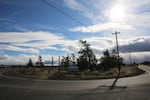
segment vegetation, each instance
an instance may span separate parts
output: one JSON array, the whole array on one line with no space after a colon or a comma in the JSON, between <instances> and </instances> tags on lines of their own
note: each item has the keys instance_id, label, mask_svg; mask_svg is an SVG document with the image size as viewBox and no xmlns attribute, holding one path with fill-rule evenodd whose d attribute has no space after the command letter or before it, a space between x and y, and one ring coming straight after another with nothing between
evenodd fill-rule
<instances>
[{"instance_id":1,"label":"vegetation","mask_svg":"<svg viewBox=\"0 0 150 100\"><path fill-rule=\"evenodd\" d=\"M103 52L103 56L99 59L100 63L98 63L98 61L95 55L90 46L91 45L87 43L87 41L80 40L79 43L80 41L81 47L79 51L78 52L79 56L77 59L73 53L69 58L69 54L67 57L63 57L61 61L61 64L62 68L67 69L71 65L75 65L79 66L79 70L82 71L88 70L93 71L97 70L102 71L108 71L112 68L119 67L117 66L122 66L123 64L123 58L119 57L119 60L118 57L117 57L114 49L112 52L113 53L109 53L108 49Z\"/></svg>"},{"instance_id":2,"label":"vegetation","mask_svg":"<svg viewBox=\"0 0 150 100\"><path fill-rule=\"evenodd\" d=\"M100 65L100 70L106 71L111 69L112 68L119 66L122 66L123 64L123 58L119 57L119 60L118 58L115 54L114 52L116 51L113 50L111 55L108 50L105 50L103 53L103 55L100 59L100 63L99 67Z\"/></svg>"},{"instance_id":3,"label":"vegetation","mask_svg":"<svg viewBox=\"0 0 150 100\"><path fill-rule=\"evenodd\" d=\"M150 67L150 61L145 61L142 63L140 64L149 65Z\"/></svg>"},{"instance_id":4,"label":"vegetation","mask_svg":"<svg viewBox=\"0 0 150 100\"><path fill-rule=\"evenodd\" d=\"M31 58L30 58L28 64L27 65L28 69L29 67L33 67L33 64Z\"/></svg>"},{"instance_id":5,"label":"vegetation","mask_svg":"<svg viewBox=\"0 0 150 100\"><path fill-rule=\"evenodd\" d=\"M79 55L78 62L79 70L82 71L89 69L91 71L95 69L97 64L97 60L95 55L90 47L90 44L87 43L87 41L80 40L80 42L82 46L79 52L78 52L80 56Z\"/></svg>"},{"instance_id":6,"label":"vegetation","mask_svg":"<svg viewBox=\"0 0 150 100\"><path fill-rule=\"evenodd\" d=\"M117 76L118 70L117 68L112 68L111 70L107 71L95 71L97 70L90 72L92 71L87 70L80 72L81 71L73 72L69 72L65 70L61 70L60 72L56 69L51 69L50 71L48 67L31 67L30 69L24 68L14 68L4 73L4 75L14 76L17 77L21 77L37 79L52 80L79 80L84 79L82 80L91 79L102 79L115 78ZM120 76L118 77L125 77L137 75L145 72L139 69L135 66L126 66L121 68Z\"/></svg>"},{"instance_id":7,"label":"vegetation","mask_svg":"<svg viewBox=\"0 0 150 100\"><path fill-rule=\"evenodd\" d=\"M66 57L63 56L61 60L61 66L62 68L67 70L69 66L73 65L76 66L77 65L77 61L76 56L72 53L70 57L69 55Z\"/></svg>"},{"instance_id":8,"label":"vegetation","mask_svg":"<svg viewBox=\"0 0 150 100\"><path fill-rule=\"evenodd\" d=\"M44 65L42 61L42 57L40 56L39 55L38 60L36 63L34 68L33 65L31 58L30 58L28 63L27 65L28 69L26 68L16 68L12 69L5 73L5 74L15 76L41 79L92 79L109 78L113 78L117 76L119 71L119 77L122 77L136 75L144 72L137 68L139 67L133 66L134 67L128 66L130 67L123 66L123 58L119 57L119 59L116 55L115 50L111 51L113 52L111 53L107 50L106 49L103 53L103 55L98 61L93 51L87 41L80 40L81 47L79 51L78 52L79 56L78 58L74 55L76 54L71 54L71 56L63 56L63 58L61 60L61 68L59 65L59 68L53 67L53 56L52 59L52 68L48 67L44 67ZM68 71L69 67L70 66L74 65L72 66L77 66L79 67L79 71ZM118 67L119 65L121 69L119 70L118 71Z\"/></svg>"},{"instance_id":9,"label":"vegetation","mask_svg":"<svg viewBox=\"0 0 150 100\"><path fill-rule=\"evenodd\" d=\"M62 68L67 69L68 69L68 68L70 65L70 57L69 56L65 57L63 55L62 61L61 59L61 64Z\"/></svg>"},{"instance_id":10,"label":"vegetation","mask_svg":"<svg viewBox=\"0 0 150 100\"><path fill-rule=\"evenodd\" d=\"M42 61L42 57L40 56L39 56L38 60L35 65L36 66L41 67L45 66L44 65Z\"/></svg>"}]
</instances>

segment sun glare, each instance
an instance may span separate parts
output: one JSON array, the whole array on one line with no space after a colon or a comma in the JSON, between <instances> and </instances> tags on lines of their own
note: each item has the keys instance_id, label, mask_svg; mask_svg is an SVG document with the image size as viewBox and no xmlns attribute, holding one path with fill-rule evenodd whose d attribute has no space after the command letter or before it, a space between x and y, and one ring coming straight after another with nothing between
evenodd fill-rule
<instances>
[{"instance_id":1,"label":"sun glare","mask_svg":"<svg viewBox=\"0 0 150 100\"><path fill-rule=\"evenodd\" d=\"M120 5L115 5L117 6L112 7L112 10L111 8L109 13L110 15L109 16L112 22L113 21L122 21L125 16L125 11L124 7Z\"/></svg>"}]
</instances>

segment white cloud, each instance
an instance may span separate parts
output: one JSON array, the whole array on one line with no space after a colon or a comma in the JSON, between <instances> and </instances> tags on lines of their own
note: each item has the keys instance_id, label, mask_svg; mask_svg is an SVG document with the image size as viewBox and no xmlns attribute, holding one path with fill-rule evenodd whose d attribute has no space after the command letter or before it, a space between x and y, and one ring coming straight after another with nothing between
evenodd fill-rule
<instances>
[{"instance_id":1,"label":"white cloud","mask_svg":"<svg viewBox=\"0 0 150 100\"><path fill-rule=\"evenodd\" d=\"M126 5L130 8L132 8L131 11L132 9L136 10L143 9L143 8L146 9L150 9L146 7L149 7L150 3L150 1L148 0L141 0L143 1L139 0L131 0L133 1L129 0L116 0L116 2L125 4ZM141 7L142 7L142 8L141 8Z\"/></svg>"},{"instance_id":2,"label":"white cloud","mask_svg":"<svg viewBox=\"0 0 150 100\"><path fill-rule=\"evenodd\" d=\"M118 30L122 32L126 31L126 32L130 33L134 31L135 35L131 35L134 36L143 35L145 31L143 31L143 28L147 28L147 30L149 29L150 25L150 14L149 9L150 1L148 0L115 0L107 2L106 0L90 0L87 2L83 1L71 0L65 0L65 2L68 6L70 9L80 11L85 17L90 18L88 19L94 23L94 24L87 26L80 26L74 27L69 29L69 31L76 32L84 32L82 33L90 32L92 33L106 31ZM122 20L111 20L110 15L110 10L116 5L120 5L124 7L124 11L125 11L123 15L125 15L120 19ZM142 33L138 34L139 30ZM92 16L89 17L90 13ZM118 13L116 12L115 12L116 14Z\"/></svg>"},{"instance_id":3,"label":"white cloud","mask_svg":"<svg viewBox=\"0 0 150 100\"><path fill-rule=\"evenodd\" d=\"M134 14L130 15L127 22L125 22L133 26L137 26L149 28L150 26L150 19L149 21L150 17L150 12L145 12L138 14Z\"/></svg>"},{"instance_id":4,"label":"white cloud","mask_svg":"<svg viewBox=\"0 0 150 100\"><path fill-rule=\"evenodd\" d=\"M44 50L46 49L58 51L60 50L56 47L50 46L43 46L39 49Z\"/></svg>"},{"instance_id":5,"label":"white cloud","mask_svg":"<svg viewBox=\"0 0 150 100\"><path fill-rule=\"evenodd\" d=\"M23 48L10 45L0 45L0 50L2 50L15 51L25 53L39 53L39 50L32 48Z\"/></svg>"},{"instance_id":6,"label":"white cloud","mask_svg":"<svg viewBox=\"0 0 150 100\"><path fill-rule=\"evenodd\" d=\"M20 40L19 41L14 39L6 41L5 39L5 43L6 42L12 43L13 45L10 44L10 45L6 43L7 44L1 44L0 47L0 51L5 50L10 50L14 51L23 52L23 53L17 56L12 56L2 53L0 57L0 64L25 64L27 63L29 58L33 58L33 62L37 61L39 50L41 48L42 49L40 50L50 49L58 51L62 51L66 52L62 54L60 53L59 55L63 55L66 56L66 55L71 53L75 53L80 49L80 45L78 40L70 41L72 40L66 40L63 38L58 36L56 40L54 42L54 40L49 43L46 42L50 40L46 38L45 38L41 41L33 41L34 39L38 39L42 36L40 34L40 37L31 39L31 38L23 40L25 43L22 43L22 40L21 43L23 44L19 44ZM101 55L102 57L102 53L105 49L109 49L116 48L115 38L111 37L91 37L89 38L82 38L82 40L87 40L88 43L91 44L91 47L98 58L100 58ZM119 39L119 45L120 49L122 47L129 46L129 44L135 45L134 44L142 43L142 46L144 46L144 44L148 44L149 42L150 37L138 37L126 39ZM43 61L48 61L50 60L52 56L54 56L55 59L58 60L58 55L43 55L41 54L42 58L43 56ZM139 55L140 54L142 55L138 57L135 57L137 60L134 61L139 61L138 59L142 59L141 61L145 60L147 56L144 54L141 53L146 51L142 50L144 49L140 49ZM18 47L13 44L18 44L24 46L24 44L27 46L26 40L27 42L30 41L29 40L33 42L32 46L29 42L29 48ZM126 47L125 52L125 53L121 53L125 59L125 61L128 61L128 50ZM134 45L134 50L133 48L132 52L135 56L137 53L137 49L141 47L135 46ZM23 54L24 52L27 53L27 52L31 52L31 55L27 55ZM53 45L60 45L61 43L61 47L57 48L58 47L53 47ZM34 47L38 47L38 45L41 47L39 49ZM26 37L30 37L31 36L29 35ZM24 33L19 33L23 35ZM33 38L34 36L34 35L31 35ZM45 42L45 43L43 42L44 40ZM147 47L142 47L145 48ZM147 53L148 55L148 50ZM10 32L9 34L11 34ZM36 33L34 34L36 35ZM38 37L36 36L34 37ZM13 63L12 61L13 59ZM46 35L47 37L47 34ZM19 36L20 38L20 35ZM2 40L1 41L2 43ZM126 57L125 55L126 54Z\"/></svg>"},{"instance_id":7,"label":"white cloud","mask_svg":"<svg viewBox=\"0 0 150 100\"><path fill-rule=\"evenodd\" d=\"M64 0L65 4L72 9L84 12L86 9L83 5L76 0Z\"/></svg>"},{"instance_id":8,"label":"white cloud","mask_svg":"<svg viewBox=\"0 0 150 100\"><path fill-rule=\"evenodd\" d=\"M8 56L6 55L0 55L0 60L4 60L8 59Z\"/></svg>"},{"instance_id":9,"label":"white cloud","mask_svg":"<svg viewBox=\"0 0 150 100\"><path fill-rule=\"evenodd\" d=\"M37 62L39 55L29 55L21 54L16 56L4 55L0 55L0 66L1 64L10 65L19 65L17 64L26 65L28 62L30 57L31 58L34 65L36 61ZM53 59L55 63L53 64L58 64L58 56L53 55L40 55L42 56L42 62L48 61L51 62L51 60L52 56L53 56Z\"/></svg>"},{"instance_id":10,"label":"white cloud","mask_svg":"<svg viewBox=\"0 0 150 100\"><path fill-rule=\"evenodd\" d=\"M77 53L79 50L80 49L76 46L71 45L67 47L68 50L74 52L72 53Z\"/></svg>"},{"instance_id":11,"label":"white cloud","mask_svg":"<svg viewBox=\"0 0 150 100\"><path fill-rule=\"evenodd\" d=\"M123 52L140 52L144 51L142 52L146 51L150 51L150 37L142 38L144 37L141 37L128 41L128 44L121 45L120 47L120 51Z\"/></svg>"},{"instance_id":12,"label":"white cloud","mask_svg":"<svg viewBox=\"0 0 150 100\"><path fill-rule=\"evenodd\" d=\"M0 42L8 42L19 43L24 42L22 43L27 42L29 42L35 40L45 41L46 40L52 41L57 40L55 41L63 39L63 37L57 34L56 36L54 33L44 32L40 31L42 32L2 32L0 33L1 37L0 38Z\"/></svg>"},{"instance_id":13,"label":"white cloud","mask_svg":"<svg viewBox=\"0 0 150 100\"><path fill-rule=\"evenodd\" d=\"M27 64L27 63L29 60L29 58L32 58L34 62L36 58L36 56L32 55L25 55L21 54L17 56L3 55L0 56L2 57L8 57L6 59L2 59L0 60L0 64L10 65L23 64Z\"/></svg>"},{"instance_id":14,"label":"white cloud","mask_svg":"<svg viewBox=\"0 0 150 100\"><path fill-rule=\"evenodd\" d=\"M0 64L10 65L23 64L23 65L28 63L30 57L35 65L36 60L37 62L38 56L39 55L29 55L21 54L17 56L4 55L0 55ZM125 64L126 63L130 63L130 55L131 57L131 61L132 63L136 62L140 63L144 61L148 61L150 58L150 52L134 52L130 53L120 53L121 57L125 58L124 59ZM54 60L55 63L58 64L58 56L53 55L45 55L41 55L43 60L43 62L48 61L50 62L52 57L53 56ZM98 49L98 52L95 52L97 56L97 57L99 60L100 56L102 56L102 55L99 51ZM66 53L65 57L67 55Z\"/></svg>"},{"instance_id":15,"label":"white cloud","mask_svg":"<svg viewBox=\"0 0 150 100\"><path fill-rule=\"evenodd\" d=\"M88 1L83 1L85 5L84 5L80 2L76 0L64 0L65 5L71 9L76 11L81 12L79 13L86 17L90 19L90 21L91 19L93 23L96 23L98 18L100 20L101 19L102 21L102 17L100 16L96 16L97 14L92 11L90 11L92 10L88 8L91 8L91 4L89 3L88 5L88 2L92 2L90 0L87 2Z\"/></svg>"},{"instance_id":16,"label":"white cloud","mask_svg":"<svg viewBox=\"0 0 150 100\"><path fill-rule=\"evenodd\" d=\"M119 41L119 48L121 53L127 53L132 52L132 53L136 52L137 55L138 51L140 53L145 52L149 53L147 52L150 52L150 42L149 44L150 37L148 36L144 36L146 37L138 37L122 39L117 40ZM98 56L96 57L100 57L102 54L104 50L109 49L111 53L112 48L113 49L116 49L116 42L115 38L101 37L92 37L90 38L83 38L83 40L87 40L88 43L91 44L91 47L96 55Z\"/></svg>"},{"instance_id":17,"label":"white cloud","mask_svg":"<svg viewBox=\"0 0 150 100\"><path fill-rule=\"evenodd\" d=\"M144 61L149 61L150 59L150 52L133 52L131 53L121 53L120 55L124 58L124 62L130 64L130 59L131 57L131 62L133 65L134 62L138 63L142 63Z\"/></svg>"},{"instance_id":18,"label":"white cloud","mask_svg":"<svg viewBox=\"0 0 150 100\"><path fill-rule=\"evenodd\" d=\"M72 46L71 45L76 43L76 41L70 40L65 39L61 34L57 33L44 32L40 31L42 32L1 32L0 35L1 35L0 40L1 45L0 46L0 51L7 50L11 51L15 51L25 53L38 53L36 54L40 53L40 50L46 50L51 49L49 50L66 51L71 51L68 47L68 46ZM57 45L61 45L62 46L61 48L57 48Z\"/></svg>"},{"instance_id":19,"label":"white cloud","mask_svg":"<svg viewBox=\"0 0 150 100\"><path fill-rule=\"evenodd\" d=\"M68 29L71 31L76 32L80 31L78 32L100 32L106 30L120 29L125 30L129 30L133 29L131 26L126 24L121 24L120 26L120 23L110 23L112 22L108 23L98 24L86 27L84 26L79 26L74 28Z\"/></svg>"},{"instance_id":20,"label":"white cloud","mask_svg":"<svg viewBox=\"0 0 150 100\"><path fill-rule=\"evenodd\" d=\"M115 0L107 2L106 0L87 0L82 0L84 1L76 0L63 0L66 5L66 6L75 11L77 11L91 21L91 25L87 26L79 26L68 29L73 32L94 33L98 32L103 33L103 37L97 37L95 36L87 38L82 38L83 40L87 40L87 42L91 44L91 47L98 57L102 54L103 50L108 49L114 48L115 46L115 37L110 33L116 30L121 32L122 33L118 35L119 45L120 47L124 47L125 53L130 48L125 48L126 45L128 47L129 43L133 44L133 52L136 52L135 55L137 54L137 49L138 49L142 47L143 48L138 51L142 51L140 53L144 52L146 42L148 46L148 44L147 40L150 39L148 36L149 36L150 19L150 14L149 10L150 0ZM0 35L0 54L4 54L3 50L8 50L17 51L25 53L31 52L32 53L40 53L40 50L46 50L51 49L49 50L63 51L71 53L72 52L76 52L80 49L80 45L78 44L78 40L69 40L67 39L59 33L44 32L40 31L42 32L1 32ZM118 21L112 20L111 20L109 15L108 13L111 8L115 5L119 5L123 5L125 10L126 16L122 17L124 18ZM13 62L15 63L20 62L22 63L26 61L24 60L30 58L29 55L19 55L17 60ZM0 59L5 58L6 61L3 60L3 62L7 62L11 63L11 60L15 58L17 56L7 56L5 55L4 57L0 57ZM53 29L53 27L49 27L45 25L36 24L35 27L40 27L43 29ZM19 29L17 30L28 31L20 26L16 25L12 27ZM139 58L143 59L144 56L147 57L148 52L140 55ZM48 60L50 56L45 56L46 60ZM143 44L139 46L141 47L136 46L134 46L138 44ZM0 18L0 20L9 20L7 19L6 19ZM37 57L33 55L33 58L37 59ZM147 28L144 31L143 28ZM58 46L57 48L57 45L61 45L60 47ZM28 48L21 47L24 46ZM106 33L111 32L108 34Z\"/></svg>"}]
</instances>

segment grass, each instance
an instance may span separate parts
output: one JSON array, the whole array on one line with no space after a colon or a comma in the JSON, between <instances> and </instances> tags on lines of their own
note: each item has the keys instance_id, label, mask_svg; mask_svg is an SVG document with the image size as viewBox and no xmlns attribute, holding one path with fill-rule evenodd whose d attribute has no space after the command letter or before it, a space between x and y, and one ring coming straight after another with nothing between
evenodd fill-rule
<instances>
[{"instance_id":1,"label":"grass","mask_svg":"<svg viewBox=\"0 0 150 100\"><path fill-rule=\"evenodd\" d=\"M18 77L28 78L41 79L48 79L48 76L49 74L47 70L38 68L29 68L31 69L25 68L15 68L11 69L4 73L4 75L6 75Z\"/></svg>"},{"instance_id":2,"label":"grass","mask_svg":"<svg viewBox=\"0 0 150 100\"><path fill-rule=\"evenodd\" d=\"M32 67L34 68L13 68L3 74L5 75L18 77L29 78L35 79L52 80L79 80L96 79L102 79L115 78L118 74L118 69L116 68L114 68L108 71L97 71L89 72L91 71L77 72L69 72L65 70L61 70L61 72L57 72L59 71L57 69L53 69L53 70L49 68L38 68ZM120 77L126 77L133 76L144 73L145 72L139 69L137 68L139 67L133 66L124 66L126 67L122 67L120 73Z\"/></svg>"}]
</instances>

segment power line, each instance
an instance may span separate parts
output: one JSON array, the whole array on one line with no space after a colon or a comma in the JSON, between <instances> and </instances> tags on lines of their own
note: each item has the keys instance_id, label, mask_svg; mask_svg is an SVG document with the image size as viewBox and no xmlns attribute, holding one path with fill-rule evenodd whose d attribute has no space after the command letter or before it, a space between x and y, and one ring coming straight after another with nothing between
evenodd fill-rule
<instances>
[{"instance_id":1,"label":"power line","mask_svg":"<svg viewBox=\"0 0 150 100\"><path fill-rule=\"evenodd\" d=\"M85 26L85 24L84 24L75 18L71 16L65 12L61 10L55 6L51 3L45 0L40 0L46 4L50 7L51 7L61 13L75 22L83 26L91 31L92 31L90 28Z\"/></svg>"},{"instance_id":2,"label":"power line","mask_svg":"<svg viewBox=\"0 0 150 100\"><path fill-rule=\"evenodd\" d=\"M80 24L81 25L85 26L85 25L76 19L69 15L63 11L59 9L55 6L49 2L48 2L45 0L40 0L42 1L46 4L53 8L64 15L76 22Z\"/></svg>"}]
</instances>

